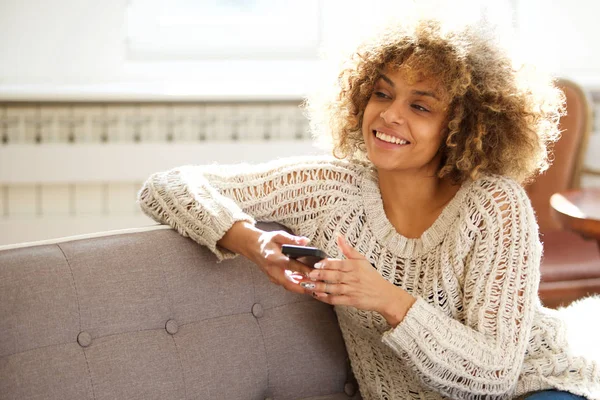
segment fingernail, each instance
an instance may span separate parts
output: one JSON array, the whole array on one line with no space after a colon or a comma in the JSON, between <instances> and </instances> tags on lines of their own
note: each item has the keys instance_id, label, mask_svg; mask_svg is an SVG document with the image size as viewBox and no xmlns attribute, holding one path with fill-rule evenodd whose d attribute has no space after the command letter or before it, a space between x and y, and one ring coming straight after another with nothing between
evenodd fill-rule
<instances>
[{"instance_id":1,"label":"fingernail","mask_svg":"<svg viewBox=\"0 0 600 400\"><path fill-rule=\"evenodd\" d=\"M309 278L313 279L318 278L318 274L319 275L317 271L311 271L308 275Z\"/></svg>"},{"instance_id":2,"label":"fingernail","mask_svg":"<svg viewBox=\"0 0 600 400\"><path fill-rule=\"evenodd\" d=\"M314 268L318 269L322 269L323 268L323 264L320 262L318 262L314 264Z\"/></svg>"},{"instance_id":3,"label":"fingernail","mask_svg":"<svg viewBox=\"0 0 600 400\"><path fill-rule=\"evenodd\" d=\"M303 288L308 289L313 289L317 286L313 283L305 282L303 282L300 284Z\"/></svg>"}]
</instances>

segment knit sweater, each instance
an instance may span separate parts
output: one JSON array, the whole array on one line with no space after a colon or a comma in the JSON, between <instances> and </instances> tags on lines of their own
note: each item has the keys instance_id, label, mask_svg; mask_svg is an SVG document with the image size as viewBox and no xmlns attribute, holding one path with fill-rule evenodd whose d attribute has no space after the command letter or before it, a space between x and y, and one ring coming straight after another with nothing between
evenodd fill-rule
<instances>
[{"instance_id":1,"label":"knit sweater","mask_svg":"<svg viewBox=\"0 0 600 400\"><path fill-rule=\"evenodd\" d=\"M570 354L565 337L565 328L555 311L543 308L538 300L539 268L542 250L534 212L522 187L514 181L500 176L487 176L465 182L432 225L418 238L407 238L398 233L386 217L375 170L367 165L320 157L281 160L259 165L187 166L152 175L140 191L138 201L144 212L157 221L171 225L182 234L209 248L221 259L235 256L216 244L236 221L274 221L289 227L295 234L309 237L312 246L321 248L333 258L343 258L335 240L339 233L372 263L382 277L417 298L400 324L392 328L379 313L341 305L335 308L352 366L364 399L510 398L529 392L554 388L593 398L600 397L600 369L596 363Z\"/></svg>"}]
</instances>

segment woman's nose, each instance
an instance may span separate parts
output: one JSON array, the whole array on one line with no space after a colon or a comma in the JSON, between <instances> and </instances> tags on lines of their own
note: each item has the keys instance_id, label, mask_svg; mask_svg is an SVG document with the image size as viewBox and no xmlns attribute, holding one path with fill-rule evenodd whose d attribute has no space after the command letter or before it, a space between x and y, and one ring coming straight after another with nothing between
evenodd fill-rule
<instances>
[{"instance_id":1,"label":"woman's nose","mask_svg":"<svg viewBox=\"0 0 600 400\"><path fill-rule=\"evenodd\" d=\"M390 125L395 124L401 125L405 122L404 118L401 113L398 109L398 107L388 107L380 113L380 117L384 120L385 123Z\"/></svg>"}]
</instances>

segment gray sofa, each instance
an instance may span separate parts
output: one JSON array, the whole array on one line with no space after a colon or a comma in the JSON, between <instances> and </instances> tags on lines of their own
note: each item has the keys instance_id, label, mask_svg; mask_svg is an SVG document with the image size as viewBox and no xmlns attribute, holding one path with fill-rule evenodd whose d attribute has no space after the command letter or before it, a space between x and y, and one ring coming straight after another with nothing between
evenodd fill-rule
<instances>
[{"instance_id":1,"label":"gray sofa","mask_svg":"<svg viewBox=\"0 0 600 400\"><path fill-rule=\"evenodd\" d=\"M291 293L271 283L257 267L241 257L218 263L211 252L170 229L160 226L149 229L0 249L0 399L360 399L356 384L352 377L342 337L332 308L309 297Z\"/></svg>"}]
</instances>

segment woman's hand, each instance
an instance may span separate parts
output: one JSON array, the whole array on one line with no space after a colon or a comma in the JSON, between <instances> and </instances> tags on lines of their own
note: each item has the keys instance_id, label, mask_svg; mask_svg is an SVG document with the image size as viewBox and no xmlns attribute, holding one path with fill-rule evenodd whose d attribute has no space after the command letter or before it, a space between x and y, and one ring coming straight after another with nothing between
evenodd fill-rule
<instances>
[{"instance_id":1,"label":"woman's hand","mask_svg":"<svg viewBox=\"0 0 600 400\"><path fill-rule=\"evenodd\" d=\"M244 256L259 266L272 282L282 286L287 290L302 294L306 291L298 284L313 269L284 255L281 250L283 244L300 245L308 245L309 239L305 237L295 236L283 231L263 231L248 222L236 222L217 244Z\"/></svg>"},{"instance_id":2,"label":"woman's hand","mask_svg":"<svg viewBox=\"0 0 600 400\"><path fill-rule=\"evenodd\" d=\"M309 278L314 280L304 279L300 286L305 288L307 293L311 294L320 301L334 305L347 305L363 310L379 312L393 328L400 323L416 299L407 292L385 280L366 258L347 243L341 235L338 239L338 246L347 259L325 259L315 265L315 269L309 273Z\"/></svg>"},{"instance_id":3,"label":"woman's hand","mask_svg":"<svg viewBox=\"0 0 600 400\"><path fill-rule=\"evenodd\" d=\"M259 251L250 257L253 262L257 264L273 283L283 286L287 290L298 293L305 293L304 289L299 284L302 279L305 278L312 269L304 264L288 257L282 253L281 249L283 244L287 244L304 246L309 243L309 238L295 236L283 231L275 231L271 232L263 232L258 239Z\"/></svg>"}]
</instances>

